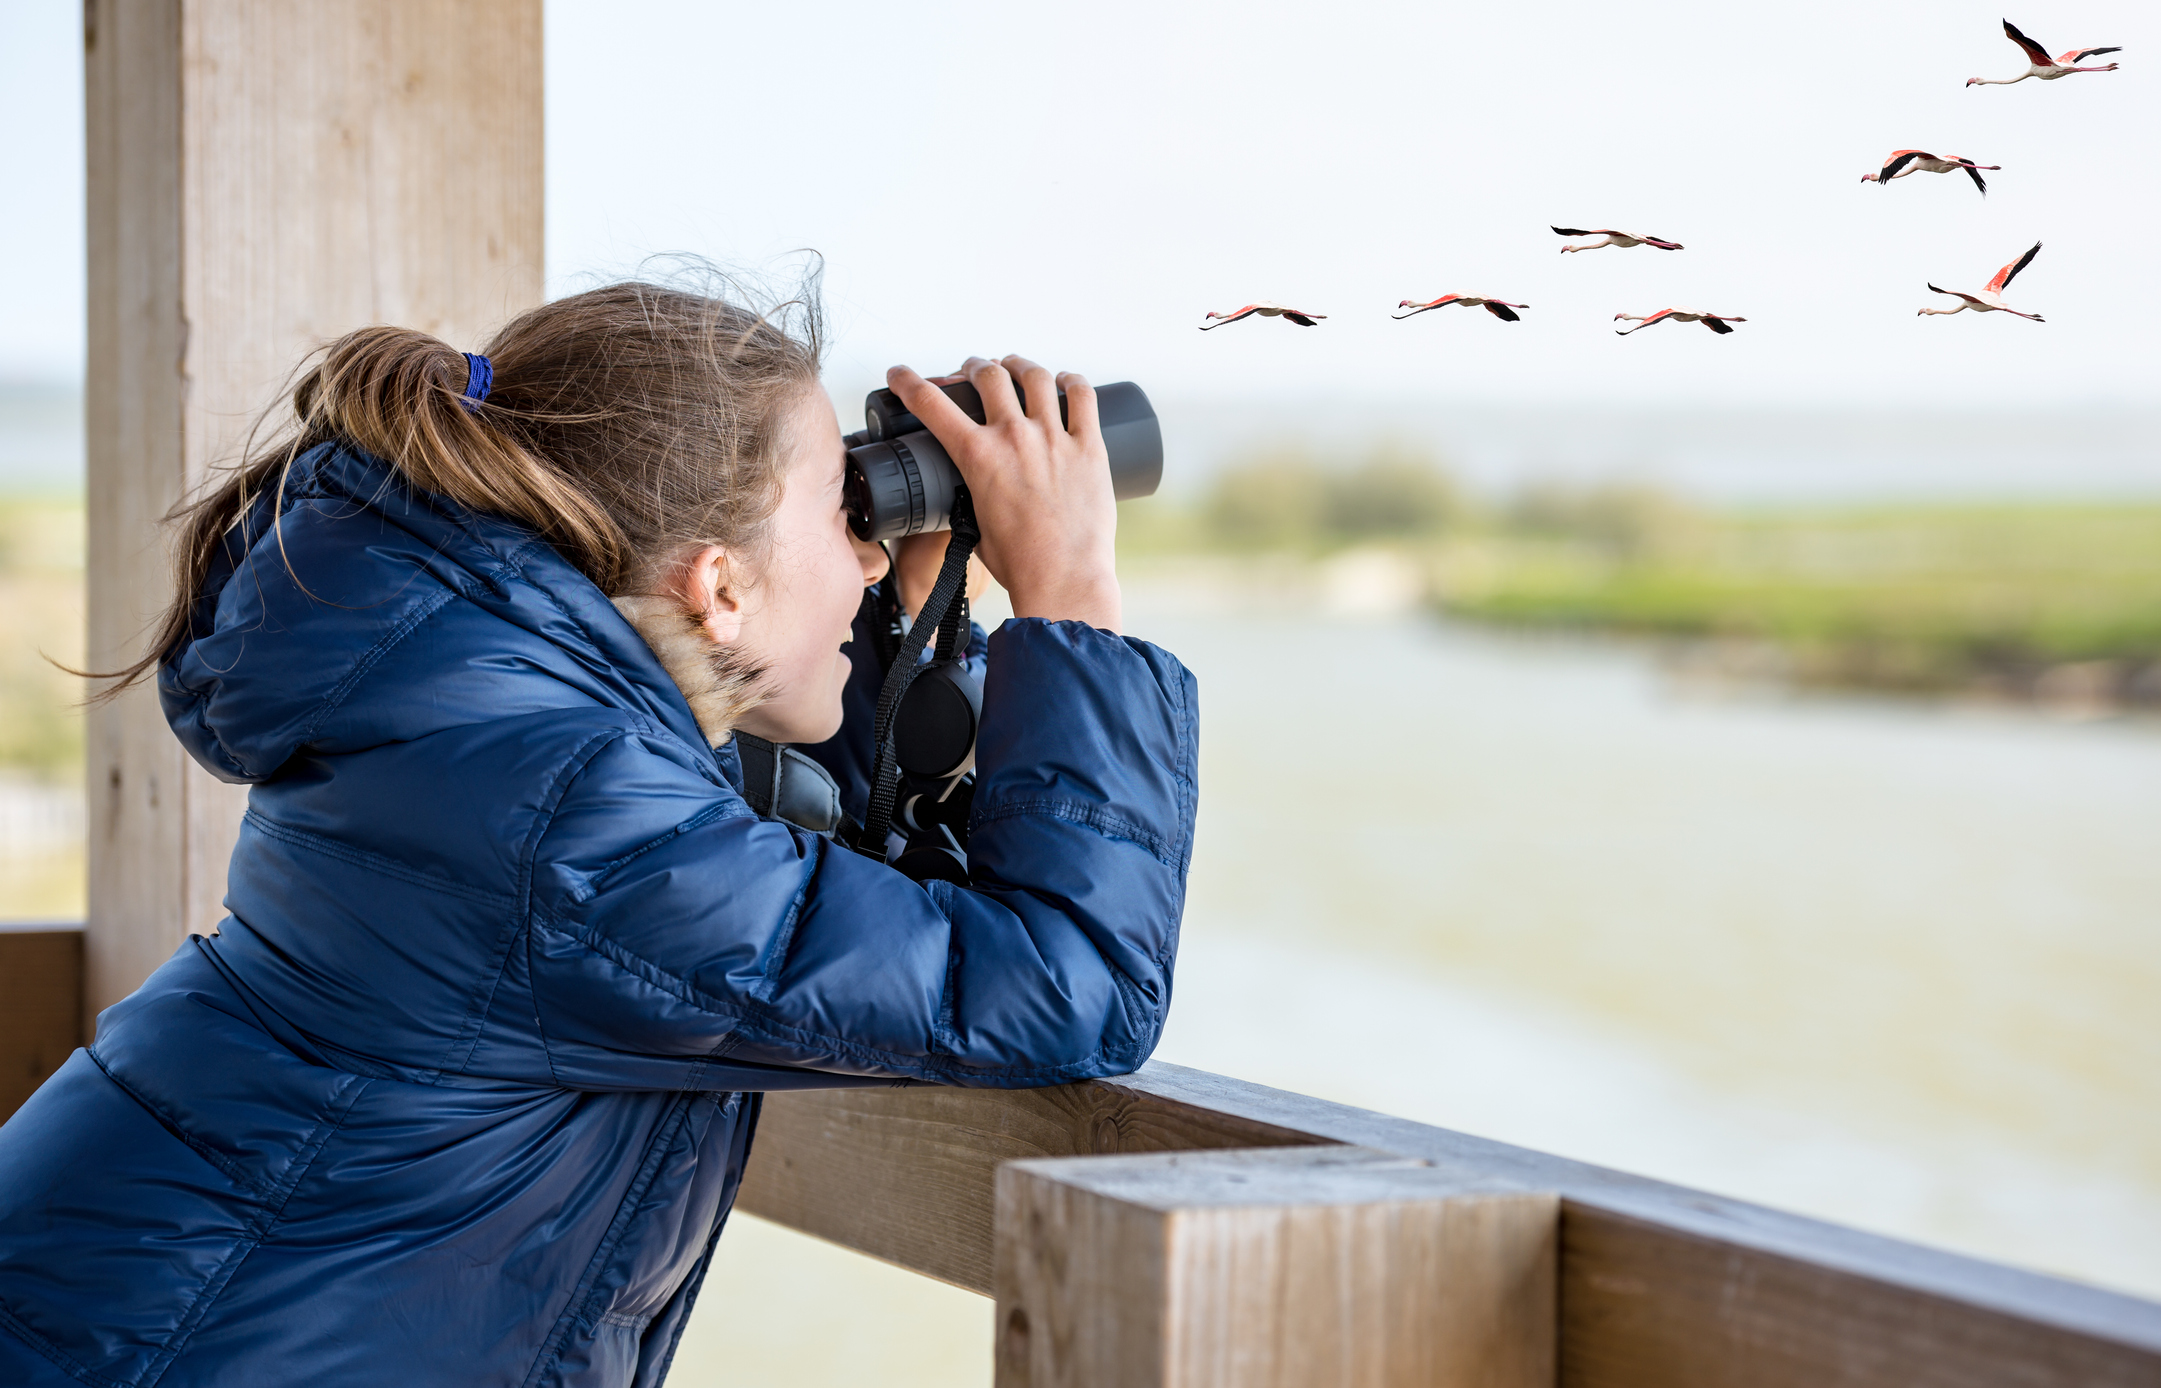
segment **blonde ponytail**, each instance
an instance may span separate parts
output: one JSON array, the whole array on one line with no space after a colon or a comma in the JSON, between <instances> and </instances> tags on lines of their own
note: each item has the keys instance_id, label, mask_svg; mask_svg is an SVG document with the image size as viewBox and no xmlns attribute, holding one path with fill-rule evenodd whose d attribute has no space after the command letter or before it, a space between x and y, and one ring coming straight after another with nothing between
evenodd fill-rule
<instances>
[{"instance_id":1,"label":"blonde ponytail","mask_svg":"<svg viewBox=\"0 0 2161 1388\"><path fill-rule=\"evenodd\" d=\"M485 349L494 377L484 403L467 399L468 358L426 333L392 327L367 327L332 342L291 388L292 420L280 441L243 460L168 519L180 526L175 595L142 659L123 670L91 676L115 681L92 697L101 702L148 675L193 636L196 600L221 550L238 557L262 537L244 531L258 497L281 489L292 461L317 444L341 439L382 460L412 487L531 527L610 597L644 591L674 554L692 544L720 544L748 556L760 546L781 488L788 410L817 383L823 336L814 274L797 297L764 311L747 306L735 283L708 273L702 292L635 281L614 284L533 309L508 325Z\"/></svg>"}]
</instances>

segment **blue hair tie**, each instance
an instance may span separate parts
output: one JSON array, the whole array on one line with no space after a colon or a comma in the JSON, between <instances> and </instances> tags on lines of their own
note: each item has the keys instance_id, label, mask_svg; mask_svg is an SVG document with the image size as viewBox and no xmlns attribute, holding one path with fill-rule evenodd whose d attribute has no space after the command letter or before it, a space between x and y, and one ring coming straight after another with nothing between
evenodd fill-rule
<instances>
[{"instance_id":1,"label":"blue hair tie","mask_svg":"<svg viewBox=\"0 0 2161 1388\"><path fill-rule=\"evenodd\" d=\"M468 379L464 389L462 404L466 412L478 414L477 406L485 401L492 387L492 364L487 356L465 352L464 357L468 364Z\"/></svg>"}]
</instances>

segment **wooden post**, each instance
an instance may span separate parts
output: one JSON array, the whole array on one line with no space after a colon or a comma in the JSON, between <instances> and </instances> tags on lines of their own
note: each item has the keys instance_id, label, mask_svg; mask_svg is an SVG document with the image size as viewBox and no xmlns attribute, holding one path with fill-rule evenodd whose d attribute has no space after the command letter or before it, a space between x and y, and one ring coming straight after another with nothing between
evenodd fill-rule
<instances>
[{"instance_id":1,"label":"wooden post","mask_svg":"<svg viewBox=\"0 0 2161 1388\"><path fill-rule=\"evenodd\" d=\"M1466 1182L1425 1162L1361 1148L1335 1147L1025 1161L1001 1167L996 1192L997 1388L1554 1388L1557 1362L1558 1197Z\"/></svg>"},{"instance_id":2,"label":"wooden post","mask_svg":"<svg viewBox=\"0 0 2161 1388\"><path fill-rule=\"evenodd\" d=\"M543 284L541 0L85 0L89 317L87 382L89 662L110 670L135 658L171 584L159 519L243 448L251 425L307 351L345 331L382 321L426 330L470 351L501 321L539 301ZM189 934L211 930L220 917L226 866L246 796L194 767L166 728L153 690L141 687L91 714L88 742L90 896L86 952L86 1021L131 990Z\"/></svg>"}]
</instances>

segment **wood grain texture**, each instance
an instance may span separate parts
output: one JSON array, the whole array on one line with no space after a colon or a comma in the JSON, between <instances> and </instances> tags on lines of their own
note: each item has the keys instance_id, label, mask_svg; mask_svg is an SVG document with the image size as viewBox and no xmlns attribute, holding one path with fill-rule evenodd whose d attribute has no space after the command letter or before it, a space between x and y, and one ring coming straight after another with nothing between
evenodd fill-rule
<instances>
[{"instance_id":1,"label":"wood grain texture","mask_svg":"<svg viewBox=\"0 0 2161 1388\"><path fill-rule=\"evenodd\" d=\"M1469 1186L1417 1161L1355 1147L1306 1148L1017 1162L1000 1169L997 1183L999 1388L1550 1388L1555 1374L1557 1200L1552 1196Z\"/></svg>"},{"instance_id":2,"label":"wood grain texture","mask_svg":"<svg viewBox=\"0 0 2161 1388\"><path fill-rule=\"evenodd\" d=\"M1132 1094L1107 1085L1076 1085L1017 1091L922 1088L812 1091L768 1094L739 1202L742 1209L979 1293L990 1294L993 1284L993 1195L996 1167L1009 1159L1308 1144L1319 1140L1277 1126Z\"/></svg>"},{"instance_id":3,"label":"wood grain texture","mask_svg":"<svg viewBox=\"0 0 2161 1388\"><path fill-rule=\"evenodd\" d=\"M250 429L308 351L350 329L384 321L426 330L470 351L511 314L540 301L542 282L541 0L351 0L90 0L85 21L90 309L86 401L89 478L89 661L98 669L132 661L171 588L160 518L243 448ZM211 931L222 914L225 869L246 795L197 769L169 734L151 691L139 688L91 714L89 730L90 900L86 987L91 1016L131 990L190 933Z\"/></svg>"},{"instance_id":4,"label":"wood grain texture","mask_svg":"<svg viewBox=\"0 0 2161 1388\"><path fill-rule=\"evenodd\" d=\"M2046 1388L2161 1384L2161 1306L2135 1298L1901 1242L1484 1139L1154 1062L1133 1076L1041 1091L906 1089L769 1095L743 1199L752 1212L980 1292L990 1289L991 1168L1005 1159L1111 1152L1346 1143L1418 1158L1449 1178L1561 1195L1561 1383L1571 1388L1744 1385L1754 1388L1893 1388L1951 1383Z\"/></svg>"},{"instance_id":5,"label":"wood grain texture","mask_svg":"<svg viewBox=\"0 0 2161 1388\"><path fill-rule=\"evenodd\" d=\"M0 1123L5 1121L78 1045L82 1024L83 931L79 925L9 925L0 925Z\"/></svg>"}]
</instances>

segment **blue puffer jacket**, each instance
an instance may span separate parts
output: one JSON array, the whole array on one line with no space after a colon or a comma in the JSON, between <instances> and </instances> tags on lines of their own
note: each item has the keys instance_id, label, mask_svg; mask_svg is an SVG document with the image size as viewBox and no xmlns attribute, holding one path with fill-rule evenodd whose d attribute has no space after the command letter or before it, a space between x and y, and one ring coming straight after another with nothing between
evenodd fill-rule
<instances>
[{"instance_id":1,"label":"blue puffer jacket","mask_svg":"<svg viewBox=\"0 0 2161 1388\"><path fill-rule=\"evenodd\" d=\"M597 589L530 532L400 488L379 461L327 446L303 457L284 492L283 551L268 537L211 576L193 643L167 665L160 685L172 726L200 763L252 788L219 935L189 940L0 1131L0 1383L120 1385L647 1385L661 1382L747 1158L761 1090L906 1081L1019 1088L1130 1071L1150 1053L1166 1015L1195 805L1197 690L1179 661L1147 644L1074 623L1011 621L991 638L968 888L917 885L881 865L749 811L732 752L713 753L656 657Z\"/></svg>"}]
</instances>

